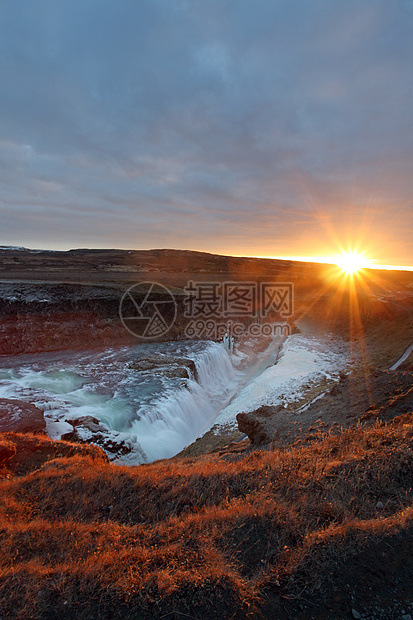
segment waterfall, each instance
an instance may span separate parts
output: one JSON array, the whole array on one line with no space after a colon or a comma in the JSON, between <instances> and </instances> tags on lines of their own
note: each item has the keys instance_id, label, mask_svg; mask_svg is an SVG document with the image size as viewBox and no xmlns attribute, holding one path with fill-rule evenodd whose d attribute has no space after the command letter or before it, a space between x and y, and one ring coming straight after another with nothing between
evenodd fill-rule
<instances>
[{"instance_id":1,"label":"waterfall","mask_svg":"<svg viewBox=\"0 0 413 620\"><path fill-rule=\"evenodd\" d=\"M223 343L199 341L155 343L95 352L59 352L8 358L0 372L0 397L21 399L37 404L45 413L48 435L57 440L62 434L71 430L70 420L84 416L93 416L106 425L113 437L121 435L123 439L136 449L137 458L141 458L140 445L150 461L172 456L194 441L200 434L208 428L223 405L236 380L236 372L232 363L232 356ZM197 372L189 379L181 377L173 378L154 372L145 373L130 369L130 362L137 356L154 355L193 359ZM134 464L132 456L128 464Z\"/></svg>"},{"instance_id":2,"label":"waterfall","mask_svg":"<svg viewBox=\"0 0 413 620\"><path fill-rule=\"evenodd\" d=\"M234 380L235 372L228 350L220 343L212 343L209 347L196 356L194 358L198 374L200 384L211 396L219 393L219 392L228 388L228 384Z\"/></svg>"},{"instance_id":3,"label":"waterfall","mask_svg":"<svg viewBox=\"0 0 413 620\"><path fill-rule=\"evenodd\" d=\"M172 456L194 441L199 434L207 427L217 414L223 402L223 398L228 392L233 383L235 376L235 372L229 353L221 343L211 343L205 350L190 357L195 361L198 382L194 378L187 380L185 387L173 389L139 410L139 419L133 421L127 432L135 435L150 461L161 458L166 458Z\"/></svg>"}]
</instances>

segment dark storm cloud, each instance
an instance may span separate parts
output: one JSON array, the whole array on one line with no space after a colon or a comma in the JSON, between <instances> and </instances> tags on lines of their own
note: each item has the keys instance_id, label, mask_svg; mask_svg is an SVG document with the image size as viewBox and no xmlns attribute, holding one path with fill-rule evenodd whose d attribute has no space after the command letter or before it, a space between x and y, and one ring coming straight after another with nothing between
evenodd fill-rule
<instances>
[{"instance_id":1,"label":"dark storm cloud","mask_svg":"<svg viewBox=\"0 0 413 620\"><path fill-rule=\"evenodd\" d=\"M248 254L248 243L256 246L251 254L276 236L283 252L312 225L315 212L326 211L333 219L341 217L343 210L366 210L381 233L390 222L391 232L407 245L406 225L412 224L412 114L413 18L412 3L406 0L151 0L4 1L0 5L0 175L1 243L39 243L52 245L181 246L215 250L231 229L232 247ZM392 208L402 211L405 226L396 225L389 214Z\"/></svg>"}]
</instances>

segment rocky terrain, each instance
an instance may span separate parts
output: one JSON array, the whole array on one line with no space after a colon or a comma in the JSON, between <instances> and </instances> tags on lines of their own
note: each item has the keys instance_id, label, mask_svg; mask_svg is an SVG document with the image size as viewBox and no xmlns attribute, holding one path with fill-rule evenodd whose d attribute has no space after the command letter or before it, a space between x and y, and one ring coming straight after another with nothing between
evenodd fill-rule
<instances>
[{"instance_id":1,"label":"rocky terrain","mask_svg":"<svg viewBox=\"0 0 413 620\"><path fill-rule=\"evenodd\" d=\"M5 618L182 618L339 618L396 619L413 617L413 388L412 355L390 370L413 341L413 275L408 272L369 274L351 285L332 279L332 266L214 256L198 253L163 250L144 252L75 250L67 253L0 249L0 354L111 346L136 342L119 321L119 300L129 285L148 278L169 285L179 298L187 281L245 279L293 281L295 293L295 322L316 335L327 330L348 341L352 355L351 373L343 373L336 384L318 386L305 403L290 407L270 406L240 413L234 443L206 436L172 459L132 468L113 466L101 448L88 444L99 436L102 447L111 452L104 426L92 415L70 421L73 428L60 442L47 439L42 411L30 403L6 399L0 400L0 610ZM153 370L181 378L197 374L191 360L149 356L131 363L138 373ZM182 323L177 322L170 338L182 338Z\"/></svg>"},{"instance_id":2,"label":"rocky terrain","mask_svg":"<svg viewBox=\"0 0 413 620\"><path fill-rule=\"evenodd\" d=\"M0 432L40 433L45 433L46 429L46 425L43 415L43 411L34 405L25 401L1 398L0 401Z\"/></svg>"},{"instance_id":3,"label":"rocky terrain","mask_svg":"<svg viewBox=\"0 0 413 620\"><path fill-rule=\"evenodd\" d=\"M128 288L139 282L154 281L167 286L173 293L177 306L177 318L171 330L161 338L172 340L184 337L184 329L188 322L184 315L184 289L189 281L200 282L249 281L260 282L289 282L293 284L295 317L313 316L318 327L323 316L325 323L322 327L328 329L332 323L338 329L346 330L350 299L342 286L343 280L335 266L279 260L219 256L205 253L174 250L131 251L123 250L72 250L65 252L0 248L0 355L69 349L98 348L136 343L140 340L126 330L120 319L119 309L122 296ZM380 272L380 277L371 269L368 275L368 288L361 286L358 292L358 312L373 324L378 320L394 319L396 309L403 321L406 317L406 308L411 307L412 291L412 277L410 272Z\"/></svg>"},{"instance_id":4,"label":"rocky terrain","mask_svg":"<svg viewBox=\"0 0 413 620\"><path fill-rule=\"evenodd\" d=\"M173 293L177 306L177 319L172 328L164 338L170 340L182 338L185 325L183 301L184 297L183 289L189 281L208 281L241 280L255 276L259 279L273 278L282 279L298 273L288 261L270 261L216 256L202 253L167 250L139 251L113 250L73 250L66 252L50 252L0 249L0 355L68 349L99 348L136 343L138 339L124 328L119 315L120 302L126 290L138 282L153 281L167 285Z\"/></svg>"},{"instance_id":5,"label":"rocky terrain","mask_svg":"<svg viewBox=\"0 0 413 620\"><path fill-rule=\"evenodd\" d=\"M134 360L130 363L129 367L142 373L150 372L154 372L168 378L197 378L197 369L194 361L190 359L177 356L169 356L162 354L154 354Z\"/></svg>"},{"instance_id":6,"label":"rocky terrain","mask_svg":"<svg viewBox=\"0 0 413 620\"><path fill-rule=\"evenodd\" d=\"M264 406L252 412L237 414L238 429L248 436L253 446L260 446L268 444L279 446L294 444L298 441L309 441L317 437L317 434L332 430L338 433L344 429L354 427L361 423L367 427L392 420L396 417L409 412L413 409L413 376L411 372L400 370L381 370L377 368L368 368L366 373L356 372L342 376L341 380L327 391L322 398L318 398L306 406L298 410L286 408L282 406Z\"/></svg>"}]
</instances>

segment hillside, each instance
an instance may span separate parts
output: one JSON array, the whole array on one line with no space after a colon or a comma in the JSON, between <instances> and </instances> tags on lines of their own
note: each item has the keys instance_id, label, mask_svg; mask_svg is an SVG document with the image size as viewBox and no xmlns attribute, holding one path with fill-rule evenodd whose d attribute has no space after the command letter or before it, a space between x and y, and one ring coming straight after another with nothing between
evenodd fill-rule
<instances>
[{"instance_id":1,"label":"hillside","mask_svg":"<svg viewBox=\"0 0 413 620\"><path fill-rule=\"evenodd\" d=\"M356 311L364 325L369 324L369 329L377 329L378 321L393 323L395 319L404 322L413 306L413 272L392 272L365 270L362 280L353 282L357 289L357 309L351 307L355 298L348 296L348 286L337 266L258 258L222 256L198 252L175 250L71 250L66 252L0 248L0 355L71 349L97 348L135 344L140 340L125 330L119 316L121 296L132 286L143 281L157 282L167 286L173 293L177 308L177 320L163 339L182 340L187 322L184 316L184 289L189 282L256 282L289 283L293 286L294 320L305 319L321 330L340 330L349 338L349 313ZM413 330L409 325L399 348L404 346ZM377 334L381 347L383 339ZM388 340L392 348L393 337Z\"/></svg>"},{"instance_id":2,"label":"hillside","mask_svg":"<svg viewBox=\"0 0 413 620\"><path fill-rule=\"evenodd\" d=\"M413 400L411 394L405 404L408 412L390 421L368 428L360 427L338 434L317 434L290 447L251 450L243 443L194 459L178 458L132 469L112 466L98 448L80 450L72 445L35 436L3 435L1 443L2 468L0 521L1 539L0 608L6 618L248 618L350 618L352 608L367 618L400 618L401 610L413 609L413 497L412 492L413 442Z\"/></svg>"}]
</instances>

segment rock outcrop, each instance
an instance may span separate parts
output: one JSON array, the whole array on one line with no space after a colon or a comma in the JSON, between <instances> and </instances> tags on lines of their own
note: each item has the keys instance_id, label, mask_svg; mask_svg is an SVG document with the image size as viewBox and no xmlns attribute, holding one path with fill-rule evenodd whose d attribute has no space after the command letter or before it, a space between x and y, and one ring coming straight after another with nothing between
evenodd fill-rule
<instances>
[{"instance_id":1,"label":"rock outcrop","mask_svg":"<svg viewBox=\"0 0 413 620\"><path fill-rule=\"evenodd\" d=\"M25 433L44 433L46 429L46 425L42 410L30 403L14 399L0 399L0 432L4 433L8 432Z\"/></svg>"},{"instance_id":2,"label":"rock outcrop","mask_svg":"<svg viewBox=\"0 0 413 620\"><path fill-rule=\"evenodd\" d=\"M304 408L295 409L290 406L287 410L282 406L263 406L254 411L237 414L238 429L249 437L252 445L256 447L274 442L277 446L293 444L298 441L322 440L323 434L333 429L336 433L341 428L353 427L360 422L367 426L387 423L392 421L404 423L405 417L410 415L413 409L413 376L411 372L396 370L383 370L376 368L370 368L358 373L354 372L350 375L340 374L340 380L327 391L316 398Z\"/></svg>"},{"instance_id":3,"label":"rock outcrop","mask_svg":"<svg viewBox=\"0 0 413 620\"><path fill-rule=\"evenodd\" d=\"M129 454L134 450L134 459L137 464L139 461L139 454L141 463L146 462L146 455L136 442L131 443L131 438L129 434L111 430L96 418L92 416L87 415L74 419L68 419L64 420L72 426L74 430L63 434L61 439L65 441L86 444L93 444L99 446L108 454L110 461Z\"/></svg>"},{"instance_id":4,"label":"rock outcrop","mask_svg":"<svg viewBox=\"0 0 413 620\"><path fill-rule=\"evenodd\" d=\"M191 359L183 357L169 356L161 354L154 354L133 361L129 364L129 368L142 372L148 372L158 374L168 378L197 378L197 372L195 362Z\"/></svg>"},{"instance_id":5,"label":"rock outcrop","mask_svg":"<svg viewBox=\"0 0 413 620\"><path fill-rule=\"evenodd\" d=\"M0 467L19 475L23 475L42 467L57 467L61 459L74 456L88 457L94 460L105 462L109 462L107 454L97 446L84 444L84 445L62 441L56 441L51 439L45 435L25 433L5 433L0 435Z\"/></svg>"},{"instance_id":6,"label":"rock outcrop","mask_svg":"<svg viewBox=\"0 0 413 620\"><path fill-rule=\"evenodd\" d=\"M264 445L269 443L275 439L277 435L278 419L286 415L286 409L282 406L262 406L254 411L246 413L240 413L236 416L239 430L247 435L253 445Z\"/></svg>"},{"instance_id":7,"label":"rock outcrop","mask_svg":"<svg viewBox=\"0 0 413 620\"><path fill-rule=\"evenodd\" d=\"M136 344L141 339L126 330L119 315L119 304L127 284L115 287L104 286L104 282L99 282L99 286L89 286L85 284L76 284L49 282L36 283L18 282L0 282L0 355L13 355L17 354L70 349L79 350ZM182 296L177 298L177 319L172 327L167 333L160 336L158 340L183 339L186 322L183 319L184 310ZM44 274L45 281L51 274Z\"/></svg>"}]
</instances>

